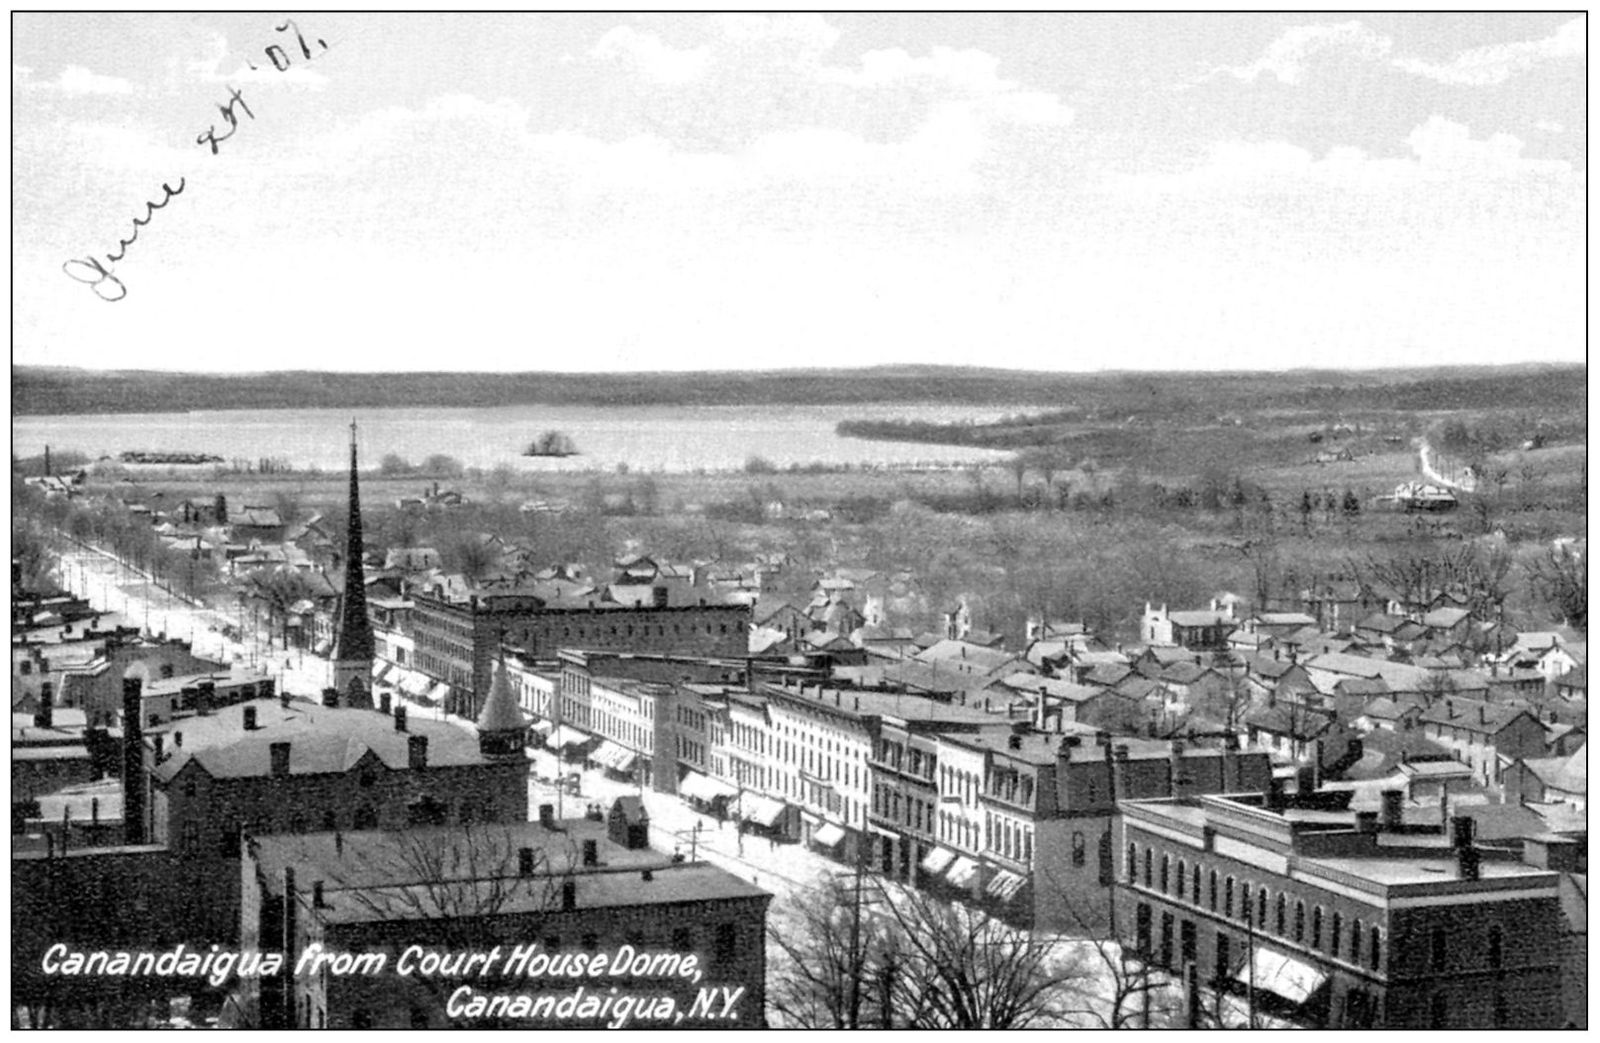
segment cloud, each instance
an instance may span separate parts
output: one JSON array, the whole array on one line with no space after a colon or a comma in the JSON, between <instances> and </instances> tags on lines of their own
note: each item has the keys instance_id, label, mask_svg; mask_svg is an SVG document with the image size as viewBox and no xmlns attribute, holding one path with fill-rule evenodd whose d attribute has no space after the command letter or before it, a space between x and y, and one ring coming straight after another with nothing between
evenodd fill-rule
<instances>
[{"instance_id":1,"label":"cloud","mask_svg":"<svg viewBox=\"0 0 1600 1043\"><path fill-rule=\"evenodd\" d=\"M628 26L619 26L603 35L590 52L590 57L619 64L651 83L674 85L692 82L705 76L710 51L705 47L683 50L673 48L652 34L638 31Z\"/></svg>"},{"instance_id":2,"label":"cloud","mask_svg":"<svg viewBox=\"0 0 1600 1043\"><path fill-rule=\"evenodd\" d=\"M74 65L66 66L54 81L39 81L32 79L33 69L14 65L12 71L12 83L15 88L31 91L49 91L74 96L97 95L122 95L134 93L132 83L124 79L95 73L85 67Z\"/></svg>"},{"instance_id":3,"label":"cloud","mask_svg":"<svg viewBox=\"0 0 1600 1043\"><path fill-rule=\"evenodd\" d=\"M208 43L206 56L186 63L189 76L204 82L222 84L234 87L255 86L279 86L321 91L327 84L327 77L309 67L308 62L294 44L283 45L289 64L288 69L280 70L264 52L238 62L228 74L220 71L228 58L229 50L226 38L220 34L212 34Z\"/></svg>"},{"instance_id":4,"label":"cloud","mask_svg":"<svg viewBox=\"0 0 1600 1043\"><path fill-rule=\"evenodd\" d=\"M1535 129L1542 132L1550 134L1561 134L1565 133L1565 129L1564 125L1557 121L1545 119L1538 119L1534 125Z\"/></svg>"},{"instance_id":5,"label":"cloud","mask_svg":"<svg viewBox=\"0 0 1600 1043\"><path fill-rule=\"evenodd\" d=\"M935 45L926 57L914 57L902 49L869 51L862 56L860 69L820 67L815 74L818 81L868 91L881 91L893 88L910 88L921 92L936 103L965 102L976 106L978 110L1008 123L1064 125L1072 120L1073 112L1052 93L1024 90L1019 83L998 76L998 59L977 49L958 50Z\"/></svg>"},{"instance_id":6,"label":"cloud","mask_svg":"<svg viewBox=\"0 0 1600 1043\"><path fill-rule=\"evenodd\" d=\"M1447 62L1437 63L1411 56L1391 57L1394 41L1357 21L1290 27L1269 45L1259 59L1245 65L1218 67L1201 82L1226 74L1250 84L1269 74L1284 85L1301 84L1315 63L1338 59L1387 64L1390 68L1445 84L1463 86L1493 86L1548 60L1586 56L1585 21L1580 17L1562 24L1552 36L1539 40L1487 46L1463 51Z\"/></svg>"},{"instance_id":7,"label":"cloud","mask_svg":"<svg viewBox=\"0 0 1600 1043\"><path fill-rule=\"evenodd\" d=\"M1567 58L1582 58L1586 56L1585 20L1579 16L1565 23L1552 35L1540 40L1486 46L1463 51L1447 62L1435 63L1415 58L1398 58L1393 63L1397 69L1441 83L1459 86L1491 86L1503 83L1513 76L1549 60Z\"/></svg>"},{"instance_id":8,"label":"cloud","mask_svg":"<svg viewBox=\"0 0 1600 1043\"><path fill-rule=\"evenodd\" d=\"M1310 65L1315 61L1330 58L1352 58L1371 61L1382 60L1392 49L1394 41L1365 27L1358 20L1329 25L1308 25L1289 28L1268 46L1262 56L1255 61L1243 66L1227 66L1216 69L1207 79L1226 73L1241 81L1253 83L1268 73L1284 85L1296 85L1302 82Z\"/></svg>"}]
</instances>

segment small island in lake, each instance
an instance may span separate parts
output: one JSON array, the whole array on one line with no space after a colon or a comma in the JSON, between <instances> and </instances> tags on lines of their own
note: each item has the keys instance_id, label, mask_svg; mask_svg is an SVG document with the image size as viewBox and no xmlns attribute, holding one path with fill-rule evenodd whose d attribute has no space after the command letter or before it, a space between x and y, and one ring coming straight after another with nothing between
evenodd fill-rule
<instances>
[{"instance_id":1,"label":"small island in lake","mask_svg":"<svg viewBox=\"0 0 1600 1043\"><path fill-rule=\"evenodd\" d=\"M223 462L223 457L212 454L185 452L171 452L130 450L121 452L119 458L122 463L166 465L203 465Z\"/></svg>"},{"instance_id":2,"label":"small island in lake","mask_svg":"<svg viewBox=\"0 0 1600 1043\"><path fill-rule=\"evenodd\" d=\"M532 441L522 455L534 457L562 457L578 455L578 450L572 439L563 432L550 430L542 433Z\"/></svg>"}]
</instances>

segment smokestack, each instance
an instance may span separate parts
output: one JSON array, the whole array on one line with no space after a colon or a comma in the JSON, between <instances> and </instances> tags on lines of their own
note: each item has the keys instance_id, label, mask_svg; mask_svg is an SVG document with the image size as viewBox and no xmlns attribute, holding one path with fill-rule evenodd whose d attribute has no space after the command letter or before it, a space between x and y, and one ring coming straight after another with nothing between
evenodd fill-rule
<instances>
[{"instance_id":1,"label":"smokestack","mask_svg":"<svg viewBox=\"0 0 1600 1043\"><path fill-rule=\"evenodd\" d=\"M139 845L145 842L144 823L145 793L142 724L142 679L136 676L123 678L123 762L124 844Z\"/></svg>"},{"instance_id":2,"label":"smokestack","mask_svg":"<svg viewBox=\"0 0 1600 1043\"><path fill-rule=\"evenodd\" d=\"M1382 805L1381 818L1382 828L1386 831L1393 831L1398 829L1402 822L1402 808L1403 792L1398 789L1386 789L1381 792Z\"/></svg>"}]
</instances>

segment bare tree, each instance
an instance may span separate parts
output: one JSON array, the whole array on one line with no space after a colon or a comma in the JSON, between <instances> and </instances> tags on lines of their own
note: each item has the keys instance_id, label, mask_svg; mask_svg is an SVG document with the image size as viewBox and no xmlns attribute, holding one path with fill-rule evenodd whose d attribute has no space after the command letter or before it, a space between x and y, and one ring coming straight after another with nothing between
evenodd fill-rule
<instances>
[{"instance_id":1,"label":"bare tree","mask_svg":"<svg viewBox=\"0 0 1600 1043\"><path fill-rule=\"evenodd\" d=\"M544 848L520 849L531 851L531 862L525 862L516 840L505 825L474 823L452 828L364 835L378 840L369 847L360 833L340 841L352 846L351 857L338 863L357 866L348 877L334 876L324 891L325 896L350 903L377 921L409 924L406 937L425 937L432 948L483 953L514 935L518 940L536 936L542 913L560 908L562 886L579 860L570 843L558 865ZM410 977L437 996L442 1010L447 996L461 984L457 979L415 971ZM494 1027L479 1018L470 1020L471 1027Z\"/></svg>"},{"instance_id":2,"label":"bare tree","mask_svg":"<svg viewBox=\"0 0 1600 1043\"><path fill-rule=\"evenodd\" d=\"M1552 546L1524 564L1524 570L1533 593L1552 616L1564 620L1568 625L1586 629L1587 617L1587 579L1585 551L1572 546Z\"/></svg>"}]
</instances>

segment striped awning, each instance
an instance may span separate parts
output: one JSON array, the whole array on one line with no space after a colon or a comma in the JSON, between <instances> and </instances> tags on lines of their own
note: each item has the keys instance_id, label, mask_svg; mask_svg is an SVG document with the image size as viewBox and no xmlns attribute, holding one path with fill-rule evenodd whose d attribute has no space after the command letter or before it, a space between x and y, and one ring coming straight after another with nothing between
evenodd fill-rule
<instances>
[{"instance_id":1,"label":"striped awning","mask_svg":"<svg viewBox=\"0 0 1600 1043\"><path fill-rule=\"evenodd\" d=\"M542 736L548 736L553 732L556 726L553 722L542 720L532 723L531 728L533 732Z\"/></svg>"},{"instance_id":2,"label":"striped awning","mask_svg":"<svg viewBox=\"0 0 1600 1043\"><path fill-rule=\"evenodd\" d=\"M1003 901L1009 901L1017 894L1026 882L1024 877L1003 869L997 869L994 876L989 882L986 888L988 894Z\"/></svg>"},{"instance_id":3,"label":"striped awning","mask_svg":"<svg viewBox=\"0 0 1600 1043\"><path fill-rule=\"evenodd\" d=\"M966 887L977 874L979 867L975 861L964 856L958 856L946 873L947 880L952 884L958 887Z\"/></svg>"},{"instance_id":4,"label":"striped awning","mask_svg":"<svg viewBox=\"0 0 1600 1043\"><path fill-rule=\"evenodd\" d=\"M920 864L924 872L936 875L942 873L956 856L954 852L946 848L936 847L926 854Z\"/></svg>"},{"instance_id":5,"label":"striped awning","mask_svg":"<svg viewBox=\"0 0 1600 1043\"><path fill-rule=\"evenodd\" d=\"M566 725L558 725L551 735L549 741L555 748L560 749L583 745L589 742L592 736Z\"/></svg>"},{"instance_id":6,"label":"striped awning","mask_svg":"<svg viewBox=\"0 0 1600 1043\"><path fill-rule=\"evenodd\" d=\"M610 740L605 740L588 755L589 759L609 769L616 771L627 771L632 765L637 756L634 752Z\"/></svg>"},{"instance_id":7,"label":"striped awning","mask_svg":"<svg viewBox=\"0 0 1600 1043\"><path fill-rule=\"evenodd\" d=\"M708 802L718 799L737 795L738 790L720 781L691 770L687 774L679 785L680 795Z\"/></svg>"},{"instance_id":8,"label":"striped awning","mask_svg":"<svg viewBox=\"0 0 1600 1043\"><path fill-rule=\"evenodd\" d=\"M827 848L835 847L845 839L845 833L843 828L836 824L826 822L814 832L812 840L816 845Z\"/></svg>"},{"instance_id":9,"label":"striped awning","mask_svg":"<svg viewBox=\"0 0 1600 1043\"><path fill-rule=\"evenodd\" d=\"M741 816L745 819L766 828L772 827L783 815L788 807L785 803L762 795L746 792L741 801Z\"/></svg>"}]
</instances>

